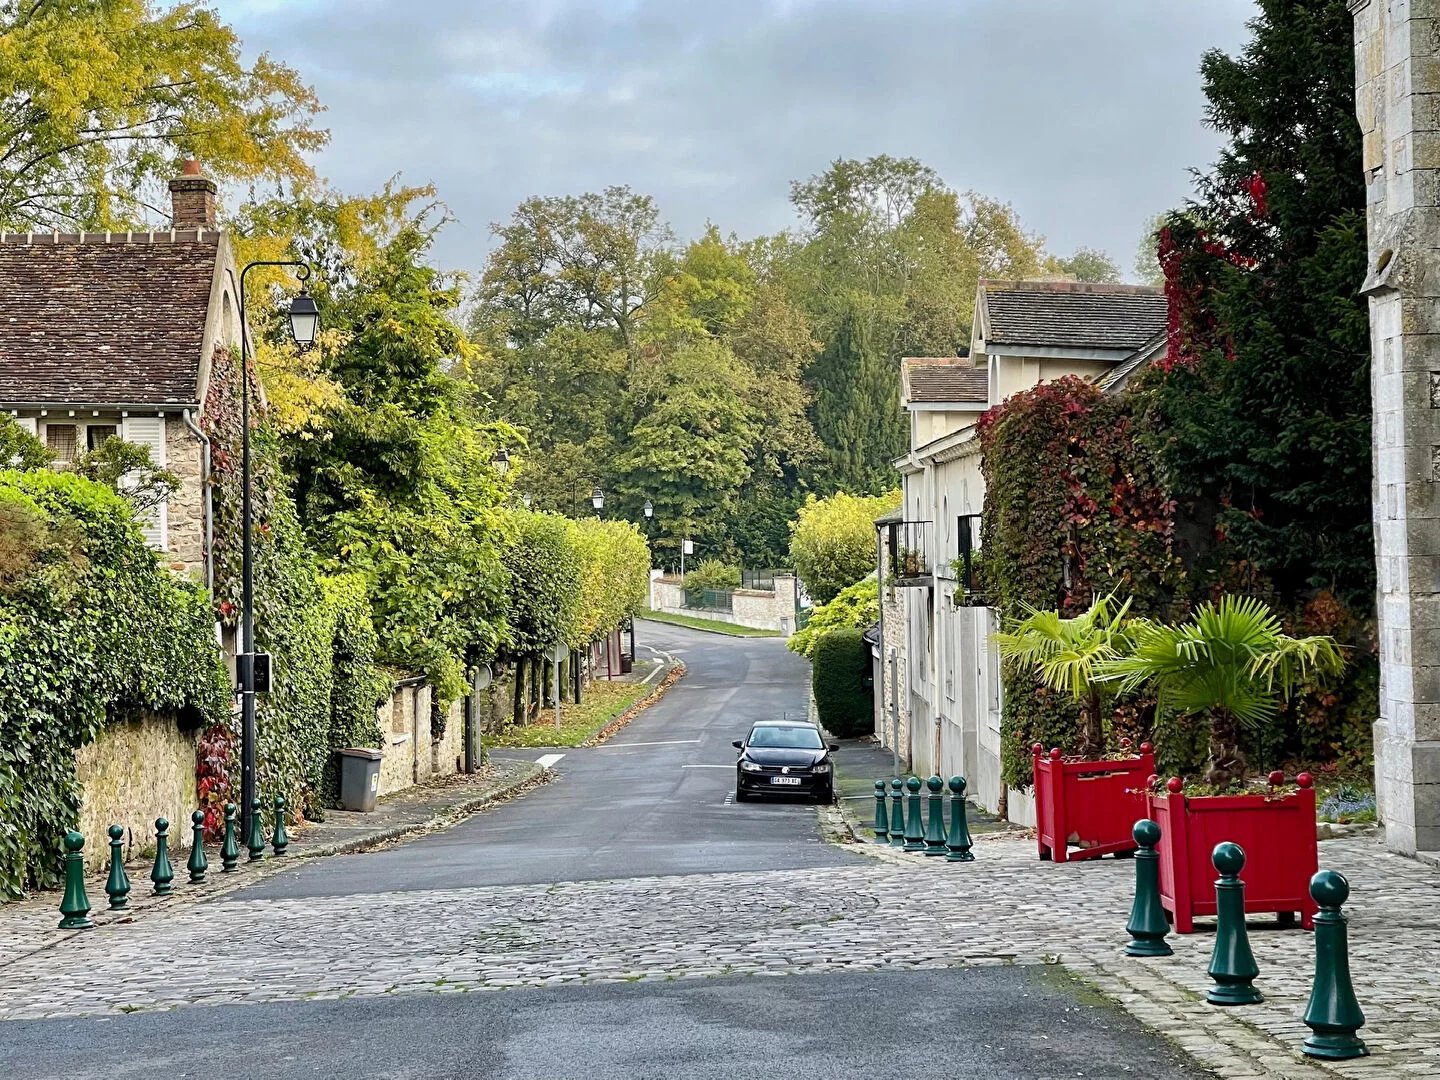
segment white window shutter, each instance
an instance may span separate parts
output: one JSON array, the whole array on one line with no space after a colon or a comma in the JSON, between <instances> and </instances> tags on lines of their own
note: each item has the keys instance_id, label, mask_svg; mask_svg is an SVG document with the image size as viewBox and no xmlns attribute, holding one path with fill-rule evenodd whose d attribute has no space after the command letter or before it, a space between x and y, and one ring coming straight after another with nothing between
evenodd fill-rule
<instances>
[{"instance_id":1,"label":"white window shutter","mask_svg":"<svg viewBox=\"0 0 1440 1080\"><path fill-rule=\"evenodd\" d=\"M165 467L165 418L160 416L136 416L122 419L121 437L124 441L149 448L152 462L158 467ZM147 542L158 550L165 550L168 546L168 521L167 506L163 503L137 516L137 522L140 526Z\"/></svg>"},{"instance_id":2,"label":"white window shutter","mask_svg":"<svg viewBox=\"0 0 1440 1080\"><path fill-rule=\"evenodd\" d=\"M21 430L32 436L38 436L38 427L36 418L14 417L15 422L18 424Z\"/></svg>"}]
</instances>

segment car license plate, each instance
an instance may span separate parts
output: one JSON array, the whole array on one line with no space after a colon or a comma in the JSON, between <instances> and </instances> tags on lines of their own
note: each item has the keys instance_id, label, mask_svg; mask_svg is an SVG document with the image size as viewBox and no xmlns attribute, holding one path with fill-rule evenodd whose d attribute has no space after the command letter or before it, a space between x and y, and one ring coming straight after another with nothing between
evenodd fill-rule
<instances>
[{"instance_id":1,"label":"car license plate","mask_svg":"<svg viewBox=\"0 0 1440 1080\"><path fill-rule=\"evenodd\" d=\"M802 782L799 777L775 776L770 779L771 784L780 785L798 785Z\"/></svg>"}]
</instances>

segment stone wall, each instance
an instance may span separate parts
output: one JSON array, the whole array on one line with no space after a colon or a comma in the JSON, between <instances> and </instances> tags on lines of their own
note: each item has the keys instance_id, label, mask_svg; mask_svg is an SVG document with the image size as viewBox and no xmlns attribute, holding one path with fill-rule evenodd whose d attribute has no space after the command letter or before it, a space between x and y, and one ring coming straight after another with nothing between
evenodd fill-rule
<instances>
[{"instance_id":1,"label":"stone wall","mask_svg":"<svg viewBox=\"0 0 1440 1080\"><path fill-rule=\"evenodd\" d=\"M464 699L450 703L444 733L437 739L432 739L431 711L433 688L406 680L396 685L389 700L379 708L379 721L383 739L379 794L387 795L441 776L451 775L464 770Z\"/></svg>"},{"instance_id":2,"label":"stone wall","mask_svg":"<svg viewBox=\"0 0 1440 1080\"><path fill-rule=\"evenodd\" d=\"M108 849L108 828L113 822L127 827L127 842L138 850L153 845L155 819L165 816L171 823L172 848L188 848L190 815L198 806L196 787L196 747L198 731L182 731L173 718L152 716L140 720L107 724L95 741L75 751L76 773L82 794L79 830L85 835L87 858L93 867Z\"/></svg>"},{"instance_id":3,"label":"stone wall","mask_svg":"<svg viewBox=\"0 0 1440 1080\"><path fill-rule=\"evenodd\" d=\"M794 631L797 597L797 585L795 576L776 574L774 591L735 589L732 593L732 611L687 608L684 604L684 594L680 578L655 570L651 574L649 606L654 611L683 615L758 629L777 631L787 636Z\"/></svg>"},{"instance_id":4,"label":"stone wall","mask_svg":"<svg viewBox=\"0 0 1440 1080\"><path fill-rule=\"evenodd\" d=\"M203 445L178 414L169 414L165 421L165 466L180 477L182 486L167 499L168 558L172 569L189 573L198 581L205 580L205 553L206 521L204 505Z\"/></svg>"},{"instance_id":5,"label":"stone wall","mask_svg":"<svg viewBox=\"0 0 1440 1080\"><path fill-rule=\"evenodd\" d=\"M1377 549L1379 642L1381 663L1380 716L1374 726L1377 798L1389 845L1395 851L1440 850L1440 245L1440 0L1351 0L1355 21L1357 112L1363 138L1363 167L1367 190L1369 268L1363 291L1370 297L1374 524Z\"/></svg>"}]
</instances>

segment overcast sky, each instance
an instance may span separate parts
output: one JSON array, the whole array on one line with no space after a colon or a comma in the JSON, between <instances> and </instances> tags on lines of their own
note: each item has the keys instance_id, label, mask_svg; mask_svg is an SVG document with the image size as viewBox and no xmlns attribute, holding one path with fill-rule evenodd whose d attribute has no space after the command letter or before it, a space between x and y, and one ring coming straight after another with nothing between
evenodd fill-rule
<instances>
[{"instance_id":1,"label":"overcast sky","mask_svg":"<svg viewBox=\"0 0 1440 1080\"><path fill-rule=\"evenodd\" d=\"M1050 250L1066 255L1080 245L1106 249L1129 275L1143 220L1180 202L1189 190L1188 169L1211 162L1218 140L1200 124L1204 105L1196 67L1205 48L1237 49L1254 0L217 0L252 52L264 50L300 69L327 106L332 143L319 160L320 171L344 191L372 191L397 171L408 182L434 181L457 220L442 236L436 259L445 266L479 269L491 242L489 228L529 194L571 194L620 183L653 195L681 238L695 236L708 221L747 236L791 226L789 183L821 171L836 157L915 156L936 169L951 187L978 191L1013 203L1026 227L1046 235Z\"/></svg>"}]
</instances>

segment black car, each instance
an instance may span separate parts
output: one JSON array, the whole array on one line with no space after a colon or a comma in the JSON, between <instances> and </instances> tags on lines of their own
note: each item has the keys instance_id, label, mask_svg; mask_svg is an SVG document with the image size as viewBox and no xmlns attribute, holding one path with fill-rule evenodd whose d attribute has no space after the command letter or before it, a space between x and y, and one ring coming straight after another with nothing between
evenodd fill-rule
<instances>
[{"instance_id":1,"label":"black car","mask_svg":"<svg viewBox=\"0 0 1440 1080\"><path fill-rule=\"evenodd\" d=\"M759 794L810 794L823 803L834 801L833 768L828 752L839 749L835 744L826 744L819 728L807 721L757 721L746 740L734 740L733 745L741 751L737 764L735 797L738 802Z\"/></svg>"}]
</instances>

